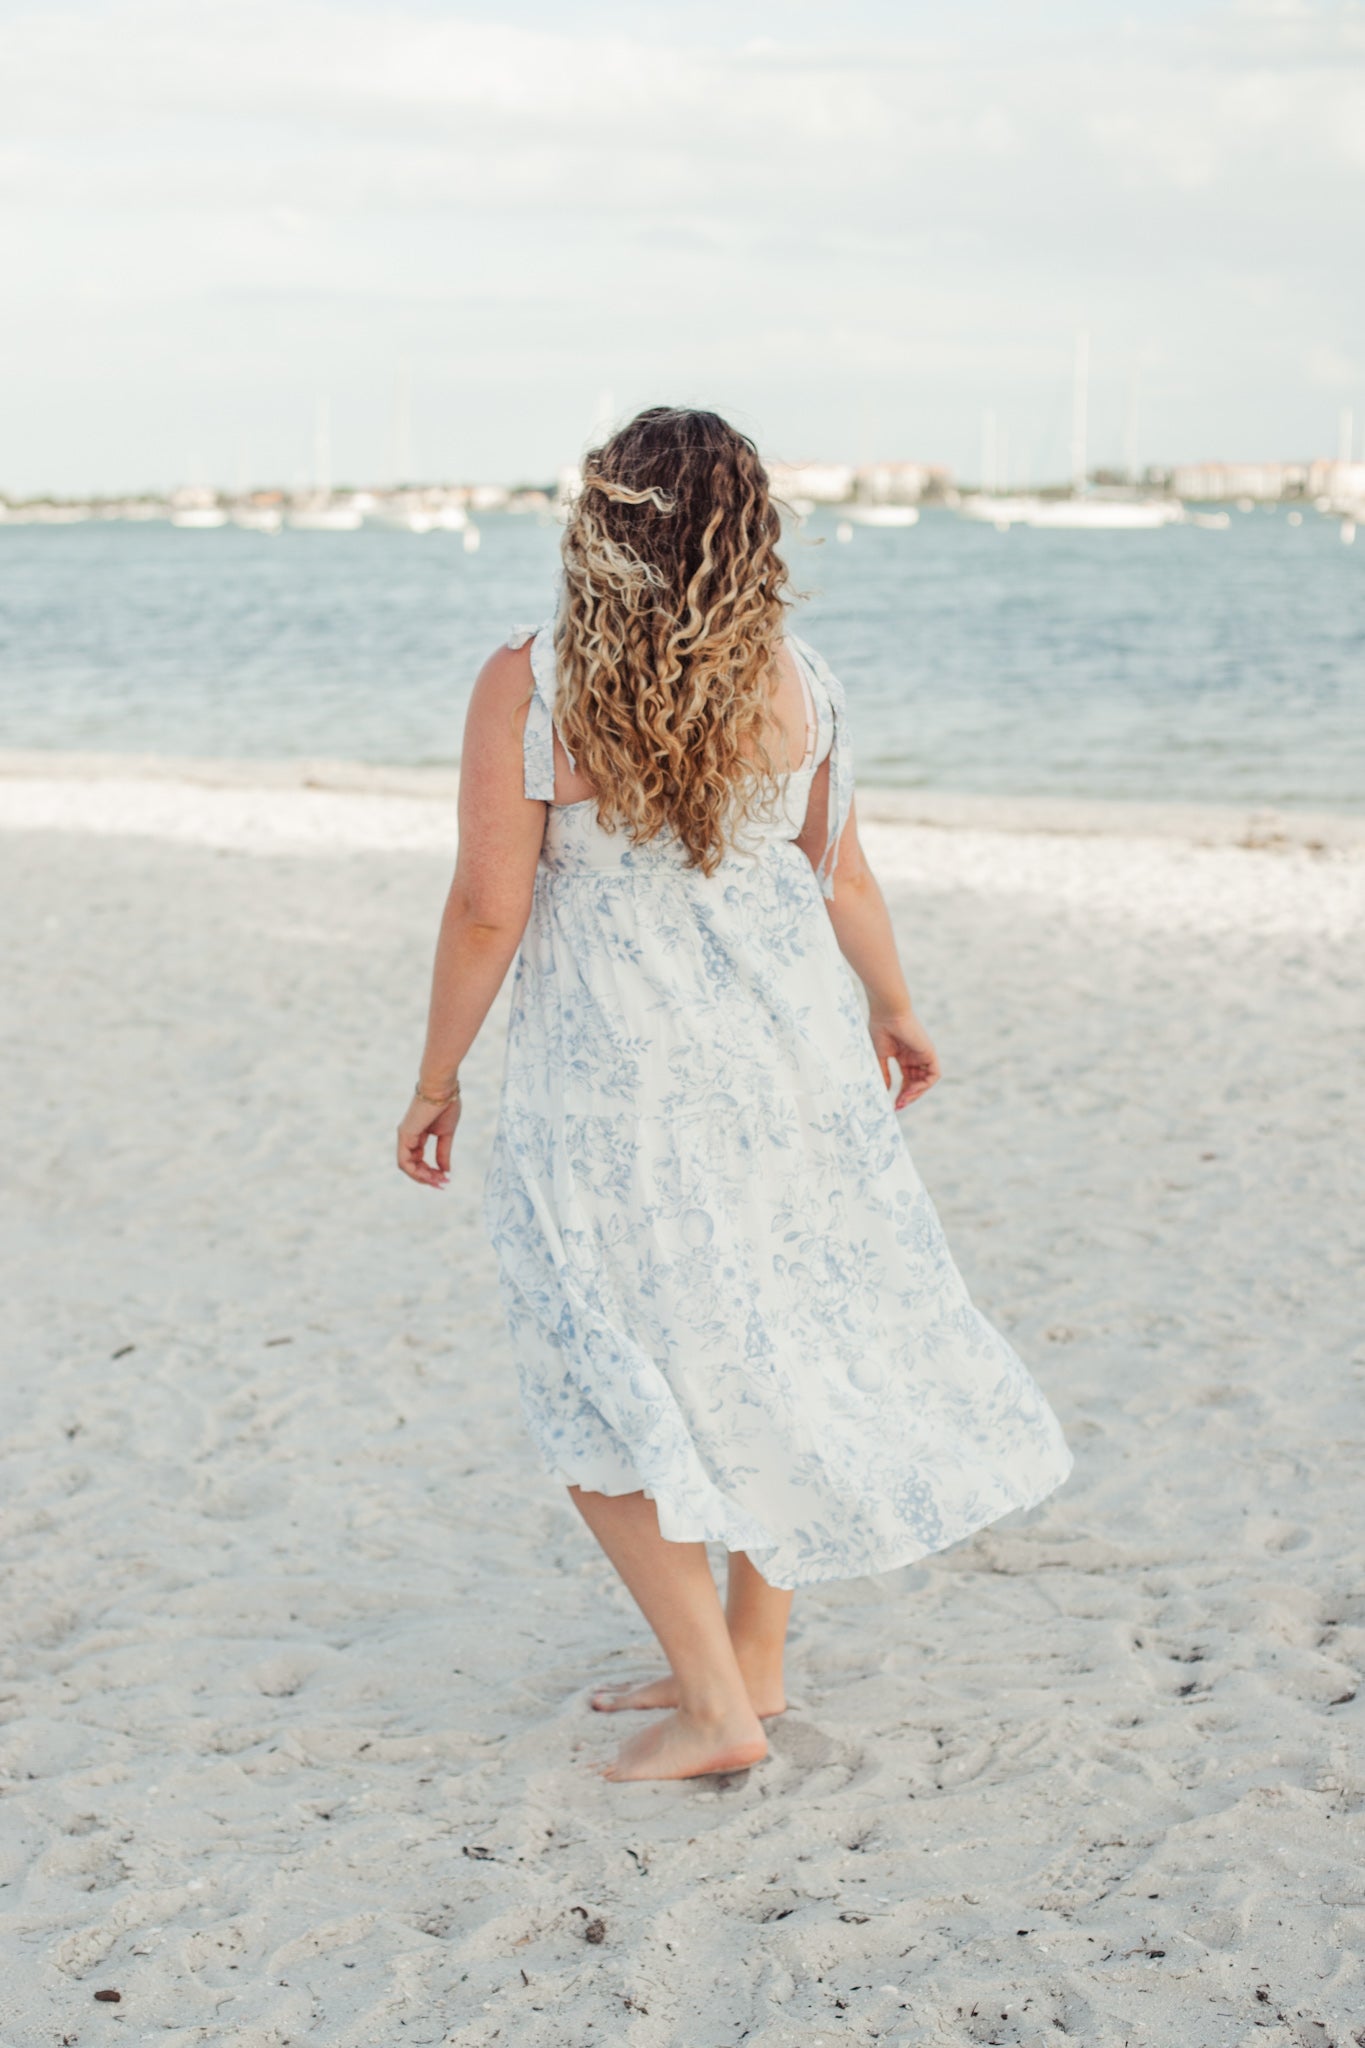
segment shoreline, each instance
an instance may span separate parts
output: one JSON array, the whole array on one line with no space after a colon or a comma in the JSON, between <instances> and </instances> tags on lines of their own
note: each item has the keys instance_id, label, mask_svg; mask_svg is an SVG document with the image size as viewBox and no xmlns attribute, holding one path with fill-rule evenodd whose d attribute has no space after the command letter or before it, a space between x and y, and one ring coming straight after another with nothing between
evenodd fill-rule
<instances>
[{"instance_id":1,"label":"shoreline","mask_svg":"<svg viewBox=\"0 0 1365 2048\"><path fill-rule=\"evenodd\" d=\"M1347 852L1365 846L1365 815L1245 803L1168 802L1096 797L1006 795L910 789L868 781L858 783L859 816L866 822L941 830L1077 838L1174 839L1201 846L1263 851ZM189 790L313 793L334 797L403 798L426 804L452 805L458 796L459 772L457 765L408 767L320 757L200 757L82 750L0 749L0 828L29 825L5 800L17 785L170 784Z\"/></svg>"},{"instance_id":2,"label":"shoreline","mask_svg":"<svg viewBox=\"0 0 1365 2048\"><path fill-rule=\"evenodd\" d=\"M867 785L859 792L862 841L883 890L917 902L946 897L1018 910L1042 907L1054 920L1202 939L1221 933L1258 945L1269 938L1355 943L1365 926L1365 819L1225 807L922 794ZM186 760L169 757L0 753L0 836L13 851L26 835L135 842L160 849L168 859L195 851L246 858L327 861L407 856L453 867L458 843L457 770L377 768L350 762Z\"/></svg>"}]
</instances>

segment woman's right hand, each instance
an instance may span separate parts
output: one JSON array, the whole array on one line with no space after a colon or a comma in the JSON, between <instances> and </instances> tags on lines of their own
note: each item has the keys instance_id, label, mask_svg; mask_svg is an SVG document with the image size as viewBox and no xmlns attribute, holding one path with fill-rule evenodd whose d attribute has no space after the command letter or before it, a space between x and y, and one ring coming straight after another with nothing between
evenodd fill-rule
<instances>
[{"instance_id":1,"label":"woman's right hand","mask_svg":"<svg viewBox=\"0 0 1365 2048\"><path fill-rule=\"evenodd\" d=\"M460 1114L459 1097L444 1106L433 1105L415 1094L397 1133L397 1163L401 1171L421 1185L442 1188L448 1184L452 1142ZM435 1160L430 1162L426 1155L427 1141L435 1138Z\"/></svg>"},{"instance_id":2,"label":"woman's right hand","mask_svg":"<svg viewBox=\"0 0 1365 2048\"><path fill-rule=\"evenodd\" d=\"M900 1080L894 1106L898 1112L928 1091L940 1077L939 1061L930 1037L913 1010L908 1008L892 1015L873 1015L869 1020L869 1030L885 1084L888 1088L892 1085L891 1062L899 1068Z\"/></svg>"}]
</instances>

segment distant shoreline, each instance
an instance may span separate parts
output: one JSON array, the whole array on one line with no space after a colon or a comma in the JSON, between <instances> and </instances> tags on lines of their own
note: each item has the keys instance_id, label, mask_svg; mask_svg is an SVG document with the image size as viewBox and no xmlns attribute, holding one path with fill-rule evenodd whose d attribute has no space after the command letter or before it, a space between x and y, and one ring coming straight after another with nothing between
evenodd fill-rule
<instances>
[{"instance_id":1,"label":"distant shoreline","mask_svg":"<svg viewBox=\"0 0 1365 2048\"><path fill-rule=\"evenodd\" d=\"M1050 836L1178 839L1196 845L1325 852L1365 847L1365 815L1262 805L1142 801L1064 796L1020 796L907 789L868 781L858 783L859 816L871 823L969 831ZM173 784L185 789L316 792L332 796L391 797L451 805L459 792L457 765L409 767L320 758L221 758L35 749L0 749L0 784ZM0 827L10 824L9 807L0 802Z\"/></svg>"}]
</instances>

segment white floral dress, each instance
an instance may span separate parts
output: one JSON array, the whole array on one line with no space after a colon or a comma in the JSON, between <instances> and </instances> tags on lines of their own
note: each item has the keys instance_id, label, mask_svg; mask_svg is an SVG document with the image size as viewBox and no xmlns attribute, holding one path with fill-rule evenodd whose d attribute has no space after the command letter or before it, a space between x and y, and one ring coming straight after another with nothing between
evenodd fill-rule
<instances>
[{"instance_id":1,"label":"white floral dress","mask_svg":"<svg viewBox=\"0 0 1365 2048\"><path fill-rule=\"evenodd\" d=\"M823 902L853 786L842 689L818 655L793 637L815 733L804 764L786 778L783 818L760 828L709 877L687 866L673 838L636 846L599 826L594 802L554 804L553 629L545 625L531 639L535 689L525 731L525 796L550 804L529 921L516 965L502 1102L484 1197L529 1430L550 1473L591 1492L652 1496L664 1536L745 1550L771 1584L785 1588L888 1570L951 1545L1009 1512L1039 1503L1067 1478L1073 1458L1048 1402L1011 1346L973 1306L907 1150L870 1043L860 989L839 952ZM830 838L818 873L796 844L816 766L830 756Z\"/></svg>"}]
</instances>

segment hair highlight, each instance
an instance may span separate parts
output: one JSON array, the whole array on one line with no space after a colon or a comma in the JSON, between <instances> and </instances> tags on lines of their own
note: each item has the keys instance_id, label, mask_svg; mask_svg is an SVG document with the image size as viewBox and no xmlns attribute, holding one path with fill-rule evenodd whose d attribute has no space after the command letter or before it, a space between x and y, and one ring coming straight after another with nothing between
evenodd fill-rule
<instances>
[{"instance_id":1,"label":"hair highlight","mask_svg":"<svg viewBox=\"0 0 1365 2048\"><path fill-rule=\"evenodd\" d=\"M711 874L748 821L768 810L777 793L769 742L776 656L787 605L787 569L778 551L780 521L755 444L713 413L659 407L643 412L585 458L582 489L570 509L563 537L563 591L555 628L558 679L555 712L566 745L596 794L599 822L641 844L670 831L681 841L689 864Z\"/></svg>"}]
</instances>

